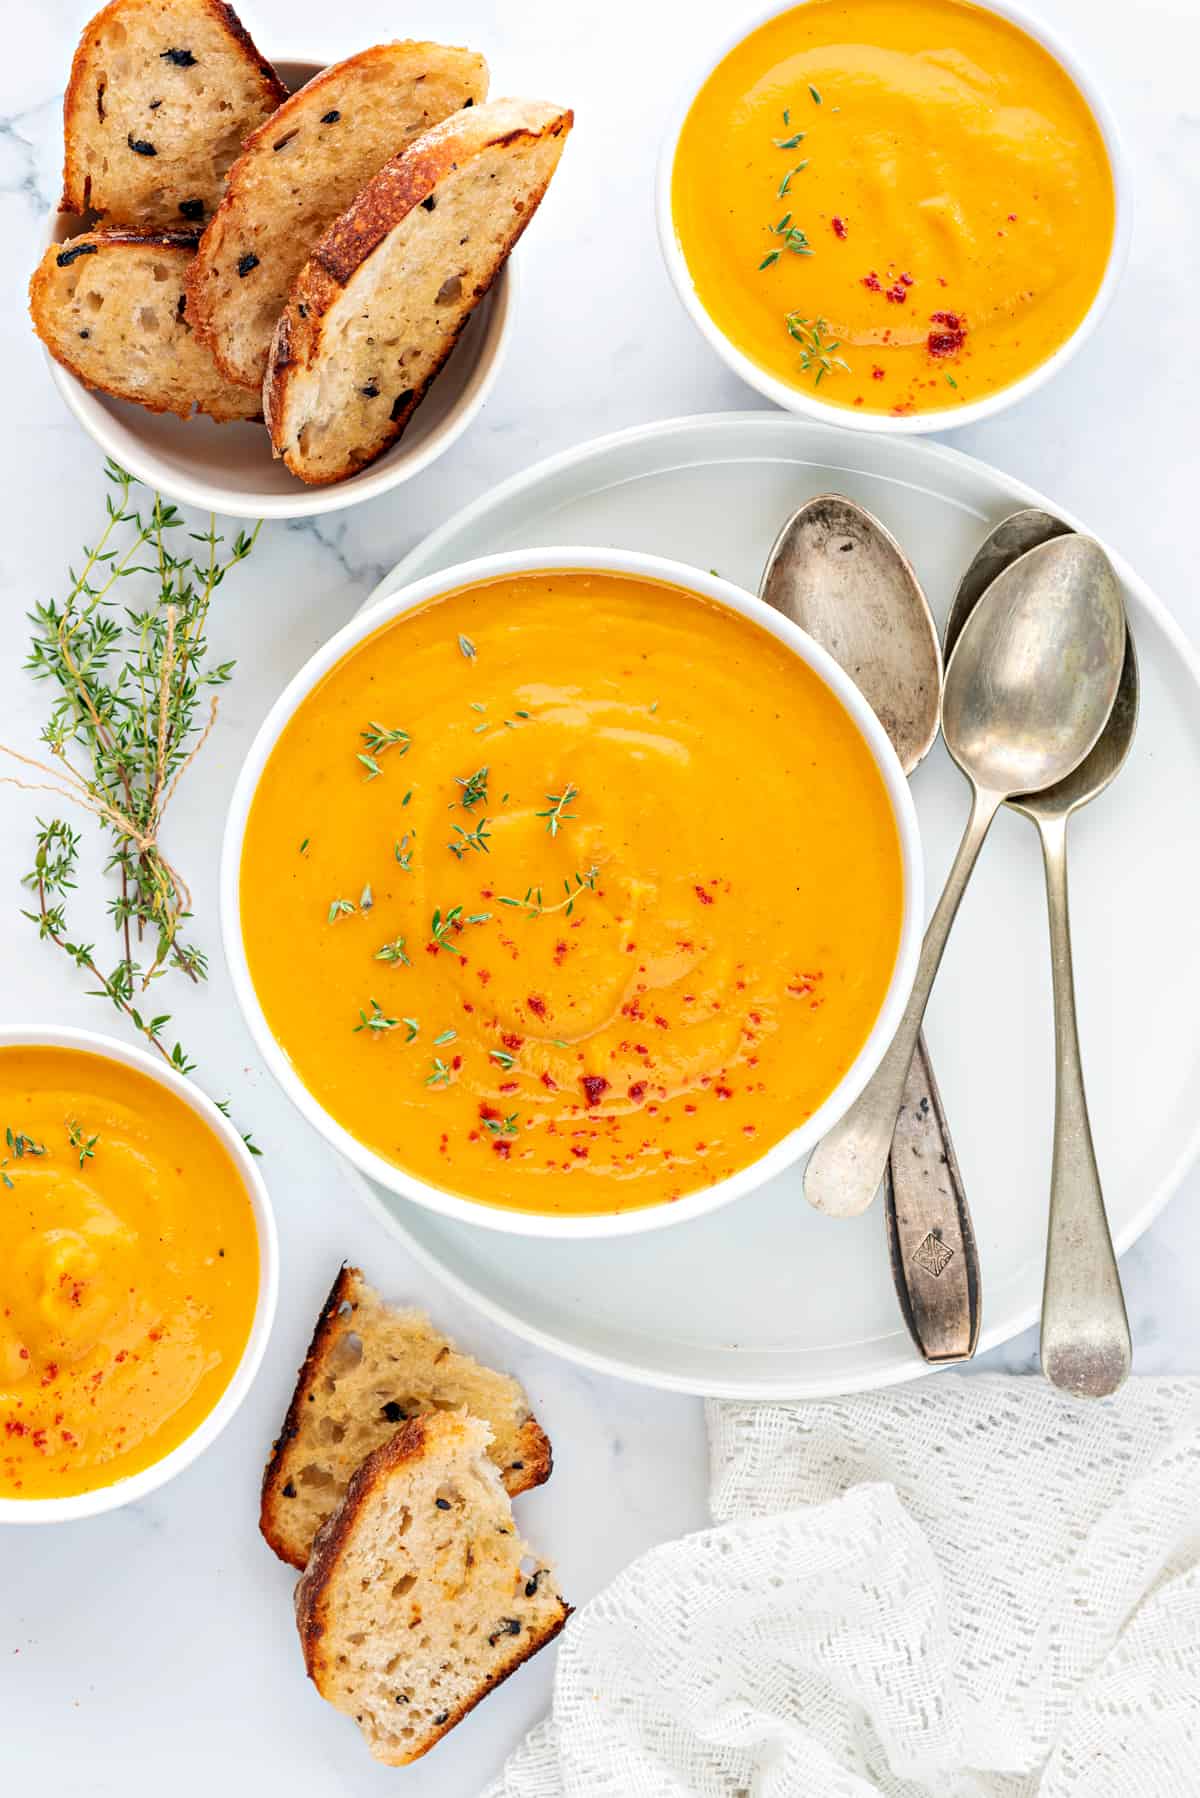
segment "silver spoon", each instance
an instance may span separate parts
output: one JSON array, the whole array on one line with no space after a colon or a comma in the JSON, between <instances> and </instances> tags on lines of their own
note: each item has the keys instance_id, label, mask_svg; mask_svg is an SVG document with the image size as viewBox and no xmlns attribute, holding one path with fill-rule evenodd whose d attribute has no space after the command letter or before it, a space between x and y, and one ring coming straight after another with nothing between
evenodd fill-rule
<instances>
[{"instance_id":1,"label":"silver spoon","mask_svg":"<svg viewBox=\"0 0 1200 1798\"><path fill-rule=\"evenodd\" d=\"M854 680L884 725L906 775L911 775L935 742L940 728L942 658L935 624L914 570L890 534L869 512L844 496L824 493L805 502L784 526L770 552L760 586L760 596L819 642ZM916 1347L928 1362L969 1360L977 1344L980 1315L980 1283L977 1248L954 1148L922 1036L910 1069L885 1191L887 1229L893 1277L905 1322Z\"/></svg>"},{"instance_id":2,"label":"silver spoon","mask_svg":"<svg viewBox=\"0 0 1200 1798\"><path fill-rule=\"evenodd\" d=\"M1011 796L1043 790L1072 772L1096 744L1115 701L1124 654L1125 622L1120 590L1104 552L1090 539L1070 534L1027 552L991 584L964 626L947 668L943 700L943 740L973 788L971 813L952 870L926 932L912 992L896 1035L864 1092L814 1150L804 1174L805 1196L819 1209L838 1216L858 1215L870 1205L882 1180L909 1069L929 996L965 887L997 810Z\"/></svg>"},{"instance_id":3,"label":"silver spoon","mask_svg":"<svg viewBox=\"0 0 1200 1798\"><path fill-rule=\"evenodd\" d=\"M1041 1331L1041 1365L1050 1382L1081 1397L1110 1395L1122 1385L1132 1365L1131 1339L1119 1273L1109 1230L1087 1110L1075 1010L1067 884L1066 831L1070 815L1105 790L1125 763L1136 729L1140 687L1133 638L1127 631L1124 661L1116 701L1100 740L1076 770L1051 789L1008 802L1034 822L1041 840L1049 910L1056 1041L1055 1129ZM1045 513L1024 512L1006 521L986 539L960 586L947 626L947 643L954 643L983 589L971 583L972 570L995 571L1032 544L1068 529Z\"/></svg>"}]
</instances>

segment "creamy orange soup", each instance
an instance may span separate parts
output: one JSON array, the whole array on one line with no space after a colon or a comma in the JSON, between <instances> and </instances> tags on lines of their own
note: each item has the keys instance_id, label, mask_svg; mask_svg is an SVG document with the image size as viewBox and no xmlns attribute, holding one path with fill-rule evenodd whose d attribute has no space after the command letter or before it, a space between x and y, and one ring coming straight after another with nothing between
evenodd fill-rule
<instances>
[{"instance_id":1,"label":"creamy orange soup","mask_svg":"<svg viewBox=\"0 0 1200 1798\"><path fill-rule=\"evenodd\" d=\"M880 1009L896 957L903 891L898 838L882 778L848 714L809 669L761 627L697 595L636 578L568 571L506 577L449 595L389 624L348 655L301 704L271 753L249 813L241 866L242 926L251 975L270 1027L313 1096L362 1143L427 1182L493 1204L543 1212L603 1212L669 1201L743 1168L814 1112L855 1059Z\"/></svg>"},{"instance_id":2,"label":"creamy orange soup","mask_svg":"<svg viewBox=\"0 0 1200 1798\"><path fill-rule=\"evenodd\" d=\"M59 1498L86 1492L146 1469L187 1438L215 1406L238 1365L251 1329L258 1293L259 1242L250 1201L237 1168L221 1143L188 1105L137 1070L94 1054L64 1048L0 1048L0 1497L23 1499Z\"/></svg>"},{"instance_id":3,"label":"creamy orange soup","mask_svg":"<svg viewBox=\"0 0 1200 1798\"><path fill-rule=\"evenodd\" d=\"M723 333L764 371L836 405L895 415L959 406L1011 385L1056 352L1077 329L1101 285L1114 237L1114 192L1106 150L1088 103L1062 67L1025 32L959 0L811 0L756 29L719 64L697 95L681 132L673 169L672 204L678 238L700 302Z\"/></svg>"}]
</instances>

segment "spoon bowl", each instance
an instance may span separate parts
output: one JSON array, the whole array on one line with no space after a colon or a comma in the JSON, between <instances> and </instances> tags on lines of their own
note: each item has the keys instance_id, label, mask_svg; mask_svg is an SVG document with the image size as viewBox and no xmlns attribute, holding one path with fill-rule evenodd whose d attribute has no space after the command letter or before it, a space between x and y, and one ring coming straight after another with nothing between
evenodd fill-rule
<instances>
[{"instance_id":1,"label":"spoon bowl","mask_svg":"<svg viewBox=\"0 0 1200 1798\"><path fill-rule=\"evenodd\" d=\"M1117 695L1106 725L1093 749L1079 766L1057 783L1039 792L1010 798L1009 807L1036 822L1049 817L1067 817L1103 792L1114 779L1126 761L1136 733L1140 696L1140 685L1136 652L1132 635L1127 632L1124 657Z\"/></svg>"},{"instance_id":2,"label":"spoon bowl","mask_svg":"<svg viewBox=\"0 0 1200 1798\"><path fill-rule=\"evenodd\" d=\"M977 787L1004 797L1041 791L1070 775L1095 746L1113 708L1120 678L1126 633L1123 604L1116 577L1101 547L1090 539L1070 534L1037 545L1008 566L992 583L964 625L948 664L943 702L943 731L950 754Z\"/></svg>"},{"instance_id":3,"label":"spoon bowl","mask_svg":"<svg viewBox=\"0 0 1200 1798\"><path fill-rule=\"evenodd\" d=\"M760 587L761 597L820 642L854 681L887 732L906 775L911 774L928 753L938 735L943 671L941 650L934 620L913 568L895 540L875 517L846 497L828 492L806 501L782 529L768 557Z\"/></svg>"}]
</instances>

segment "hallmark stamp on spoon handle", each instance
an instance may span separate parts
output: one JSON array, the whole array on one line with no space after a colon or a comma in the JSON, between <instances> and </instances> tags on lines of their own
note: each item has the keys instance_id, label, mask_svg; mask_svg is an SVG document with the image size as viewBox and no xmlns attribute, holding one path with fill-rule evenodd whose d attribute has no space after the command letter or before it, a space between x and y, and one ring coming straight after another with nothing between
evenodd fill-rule
<instances>
[{"instance_id":1,"label":"hallmark stamp on spoon handle","mask_svg":"<svg viewBox=\"0 0 1200 1798\"><path fill-rule=\"evenodd\" d=\"M978 1341L981 1308L976 1245L962 1179L923 1033L912 1061L892 1145L884 1191L888 1238L894 1282L908 1330L919 1352L931 1365L971 1359Z\"/></svg>"}]
</instances>

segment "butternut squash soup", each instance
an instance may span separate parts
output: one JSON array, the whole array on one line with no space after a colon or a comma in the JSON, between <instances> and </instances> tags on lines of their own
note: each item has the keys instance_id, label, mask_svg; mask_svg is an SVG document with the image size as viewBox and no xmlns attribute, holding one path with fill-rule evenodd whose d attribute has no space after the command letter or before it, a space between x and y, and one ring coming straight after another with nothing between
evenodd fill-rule
<instances>
[{"instance_id":1,"label":"butternut squash soup","mask_svg":"<svg viewBox=\"0 0 1200 1798\"><path fill-rule=\"evenodd\" d=\"M427 1183L486 1203L542 1213L606 1213L673 1200L743 1168L812 1114L858 1056L882 1005L897 955L903 898L900 845L883 780L851 717L811 670L772 634L719 604L674 587L621 574L554 571L509 575L441 597L389 623L345 656L299 705L274 746L249 809L240 865L240 916L250 973L268 1025L314 1098L360 1142Z\"/></svg>"},{"instance_id":2,"label":"butternut squash soup","mask_svg":"<svg viewBox=\"0 0 1200 1798\"><path fill-rule=\"evenodd\" d=\"M951 0L812 0L763 24L724 58L702 87L683 124L673 163L672 208L678 239L698 299L718 329L749 359L778 379L836 405L898 416L964 405L1009 386L1044 362L1074 334L1099 291L1112 247L1115 208L1112 176L1101 132L1084 97L1063 68L1026 33L990 12Z\"/></svg>"},{"instance_id":3,"label":"butternut squash soup","mask_svg":"<svg viewBox=\"0 0 1200 1798\"><path fill-rule=\"evenodd\" d=\"M91 1491L148 1468L185 1440L215 1406L238 1365L253 1323L258 1291L259 1247L251 1202L237 1169L221 1143L189 1105L138 1070L93 1053L52 1047L4 1047L0 1057L0 1496L17 1499L59 1498Z\"/></svg>"}]
</instances>

